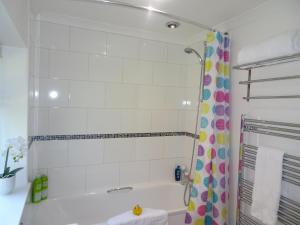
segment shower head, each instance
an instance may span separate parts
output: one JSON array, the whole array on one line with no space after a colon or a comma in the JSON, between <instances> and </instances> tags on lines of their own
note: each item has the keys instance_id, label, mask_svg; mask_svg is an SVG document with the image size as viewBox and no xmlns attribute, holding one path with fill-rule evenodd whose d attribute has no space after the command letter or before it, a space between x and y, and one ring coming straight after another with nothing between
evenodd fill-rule
<instances>
[{"instance_id":1,"label":"shower head","mask_svg":"<svg viewBox=\"0 0 300 225\"><path fill-rule=\"evenodd\" d=\"M194 53L194 55L195 53L198 58L199 58L201 64L203 61L203 59L199 53L195 50L192 48L188 47L184 49L184 52L188 54Z\"/></svg>"}]
</instances>

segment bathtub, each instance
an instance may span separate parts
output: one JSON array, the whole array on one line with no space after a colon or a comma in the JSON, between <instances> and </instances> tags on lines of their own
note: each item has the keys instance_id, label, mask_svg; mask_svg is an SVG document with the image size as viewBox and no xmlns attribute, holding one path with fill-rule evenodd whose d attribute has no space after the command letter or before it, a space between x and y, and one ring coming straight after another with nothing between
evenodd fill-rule
<instances>
[{"instance_id":1,"label":"bathtub","mask_svg":"<svg viewBox=\"0 0 300 225\"><path fill-rule=\"evenodd\" d=\"M115 191L107 194L107 190L103 190L93 193L50 199L40 203L39 205L30 205L31 217L31 225L105 225L108 218L124 212L130 210L135 204L139 204L143 207L159 209L163 209L168 212L169 220L169 225L183 225L184 223L185 208L183 202L183 194L184 188L182 185L175 183L161 183L157 184L152 184L134 185L132 190Z\"/></svg>"}]
</instances>

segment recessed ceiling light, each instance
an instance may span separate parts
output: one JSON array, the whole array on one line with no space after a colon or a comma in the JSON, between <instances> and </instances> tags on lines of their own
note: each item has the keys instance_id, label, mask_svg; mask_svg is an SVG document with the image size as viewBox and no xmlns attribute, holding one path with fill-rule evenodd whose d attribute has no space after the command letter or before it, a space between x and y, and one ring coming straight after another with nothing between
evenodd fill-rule
<instances>
[{"instance_id":1,"label":"recessed ceiling light","mask_svg":"<svg viewBox=\"0 0 300 225\"><path fill-rule=\"evenodd\" d=\"M174 29L180 26L180 23L175 21L170 21L166 23L166 26L171 29Z\"/></svg>"}]
</instances>

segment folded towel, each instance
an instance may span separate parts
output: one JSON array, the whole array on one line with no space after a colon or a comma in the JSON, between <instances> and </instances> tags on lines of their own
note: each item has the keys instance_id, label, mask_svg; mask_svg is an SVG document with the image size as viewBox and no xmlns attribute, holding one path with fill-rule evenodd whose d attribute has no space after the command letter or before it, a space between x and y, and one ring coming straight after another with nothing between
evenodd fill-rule
<instances>
[{"instance_id":1,"label":"folded towel","mask_svg":"<svg viewBox=\"0 0 300 225\"><path fill-rule=\"evenodd\" d=\"M164 210L160 210L145 208L140 216L136 216L130 211L124 213L109 219L107 222L107 225L168 225L168 213Z\"/></svg>"},{"instance_id":2,"label":"folded towel","mask_svg":"<svg viewBox=\"0 0 300 225\"><path fill-rule=\"evenodd\" d=\"M281 190L282 168L282 164L284 152L280 150L261 146L258 148L256 161L254 185L253 189L252 200L251 215L261 220L264 224L271 225L276 224L277 220L277 214L279 206L280 196Z\"/></svg>"},{"instance_id":3,"label":"folded towel","mask_svg":"<svg viewBox=\"0 0 300 225\"><path fill-rule=\"evenodd\" d=\"M256 44L242 48L238 54L238 64L244 64L258 61L272 58L296 54L296 53L300 53L300 30L293 30L295 31L290 31L282 33L278 35Z\"/></svg>"}]
</instances>

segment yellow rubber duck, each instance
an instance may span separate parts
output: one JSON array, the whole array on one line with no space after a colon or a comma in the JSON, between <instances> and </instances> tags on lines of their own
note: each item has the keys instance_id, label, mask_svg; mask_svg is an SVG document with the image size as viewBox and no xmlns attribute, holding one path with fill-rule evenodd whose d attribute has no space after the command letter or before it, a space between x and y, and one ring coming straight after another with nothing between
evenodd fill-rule
<instances>
[{"instance_id":1,"label":"yellow rubber duck","mask_svg":"<svg viewBox=\"0 0 300 225\"><path fill-rule=\"evenodd\" d=\"M133 214L137 216L140 216L142 214L143 210L140 206L141 205L135 205L132 211Z\"/></svg>"}]
</instances>

